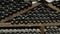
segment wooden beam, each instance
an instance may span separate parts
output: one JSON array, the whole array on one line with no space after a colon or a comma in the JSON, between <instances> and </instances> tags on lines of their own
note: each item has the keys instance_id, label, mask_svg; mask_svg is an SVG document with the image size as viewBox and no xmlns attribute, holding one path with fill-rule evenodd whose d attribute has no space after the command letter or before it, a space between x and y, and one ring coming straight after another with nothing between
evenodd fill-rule
<instances>
[{"instance_id":1,"label":"wooden beam","mask_svg":"<svg viewBox=\"0 0 60 34\"><path fill-rule=\"evenodd\" d=\"M45 26L60 26L60 23L44 23L46 24L42 24Z\"/></svg>"},{"instance_id":2,"label":"wooden beam","mask_svg":"<svg viewBox=\"0 0 60 34\"><path fill-rule=\"evenodd\" d=\"M13 24L13 25L9 23L2 23L1 22L0 27L27 27L38 26L42 26L41 22L40 24Z\"/></svg>"},{"instance_id":3,"label":"wooden beam","mask_svg":"<svg viewBox=\"0 0 60 34\"><path fill-rule=\"evenodd\" d=\"M59 11L60 11L60 9L55 6L52 5L52 3L50 3L46 5L53 9Z\"/></svg>"}]
</instances>

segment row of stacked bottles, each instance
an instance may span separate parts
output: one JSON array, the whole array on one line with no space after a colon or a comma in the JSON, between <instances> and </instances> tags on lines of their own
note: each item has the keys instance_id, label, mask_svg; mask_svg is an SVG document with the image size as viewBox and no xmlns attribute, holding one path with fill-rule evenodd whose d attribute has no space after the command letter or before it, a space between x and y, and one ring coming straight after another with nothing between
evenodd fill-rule
<instances>
[{"instance_id":1,"label":"row of stacked bottles","mask_svg":"<svg viewBox=\"0 0 60 34\"><path fill-rule=\"evenodd\" d=\"M0 34L41 34L40 28L34 28L36 27L32 28L22 28L18 27L20 28L7 28L3 29L5 28L1 29L0 30Z\"/></svg>"}]
</instances>

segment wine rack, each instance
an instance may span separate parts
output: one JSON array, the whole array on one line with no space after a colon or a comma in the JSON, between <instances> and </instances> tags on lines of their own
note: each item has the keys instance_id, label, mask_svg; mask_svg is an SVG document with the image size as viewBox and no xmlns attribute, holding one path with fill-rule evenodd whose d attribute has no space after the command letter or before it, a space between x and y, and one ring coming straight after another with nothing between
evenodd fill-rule
<instances>
[{"instance_id":1,"label":"wine rack","mask_svg":"<svg viewBox=\"0 0 60 34\"><path fill-rule=\"evenodd\" d=\"M47 0L47 2L44 0L1 0L0 3L0 34L60 34L59 31L60 33L60 1L58 0L59 1L48 2ZM33 5L33 2L37 2L35 3Z\"/></svg>"}]
</instances>

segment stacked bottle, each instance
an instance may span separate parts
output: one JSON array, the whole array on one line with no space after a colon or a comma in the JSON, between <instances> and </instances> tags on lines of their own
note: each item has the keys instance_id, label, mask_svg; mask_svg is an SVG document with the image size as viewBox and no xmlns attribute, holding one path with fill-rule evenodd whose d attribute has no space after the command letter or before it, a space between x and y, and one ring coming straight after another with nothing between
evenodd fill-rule
<instances>
[{"instance_id":1,"label":"stacked bottle","mask_svg":"<svg viewBox=\"0 0 60 34\"><path fill-rule=\"evenodd\" d=\"M45 29L45 34L60 34L60 28L57 26L47 26Z\"/></svg>"},{"instance_id":2,"label":"stacked bottle","mask_svg":"<svg viewBox=\"0 0 60 34\"><path fill-rule=\"evenodd\" d=\"M38 29L0 29L0 34L41 34L41 31Z\"/></svg>"},{"instance_id":3,"label":"stacked bottle","mask_svg":"<svg viewBox=\"0 0 60 34\"><path fill-rule=\"evenodd\" d=\"M8 15L12 15L12 14L22 10L25 8L25 9L31 6L31 2L27 3L29 2L21 2L23 1L18 2L18 0L17 1L13 0L0 0L0 20L5 19L3 18L10 16Z\"/></svg>"},{"instance_id":4,"label":"stacked bottle","mask_svg":"<svg viewBox=\"0 0 60 34\"><path fill-rule=\"evenodd\" d=\"M52 2L53 5L59 8L60 8L60 0L55 0L57 1Z\"/></svg>"},{"instance_id":5,"label":"stacked bottle","mask_svg":"<svg viewBox=\"0 0 60 34\"><path fill-rule=\"evenodd\" d=\"M12 24L19 24L19 23L21 24L25 23L23 24L34 23L32 24L39 23L53 23L51 22L56 23L56 22L59 23L60 21L60 17L59 19L60 15L59 17L60 13L60 12L57 13L56 11L52 9L47 6L41 5L38 6L30 11L32 11L33 12L23 14L15 17L14 18L7 21L5 22L8 22Z\"/></svg>"}]
</instances>

